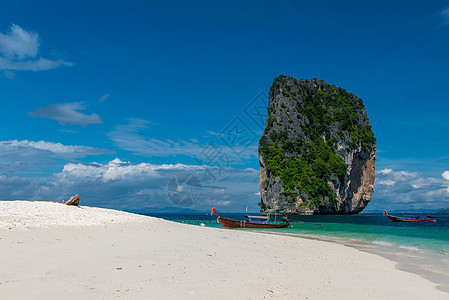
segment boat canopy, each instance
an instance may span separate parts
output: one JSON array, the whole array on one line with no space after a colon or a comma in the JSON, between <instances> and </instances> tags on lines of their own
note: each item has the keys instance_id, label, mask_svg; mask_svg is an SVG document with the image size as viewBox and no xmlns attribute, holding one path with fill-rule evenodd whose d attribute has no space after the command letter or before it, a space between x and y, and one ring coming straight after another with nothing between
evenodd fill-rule
<instances>
[{"instance_id":1,"label":"boat canopy","mask_svg":"<svg viewBox=\"0 0 449 300\"><path fill-rule=\"evenodd\" d=\"M247 218L256 219L263 219L268 220L271 218L267 216L246 216Z\"/></svg>"}]
</instances>

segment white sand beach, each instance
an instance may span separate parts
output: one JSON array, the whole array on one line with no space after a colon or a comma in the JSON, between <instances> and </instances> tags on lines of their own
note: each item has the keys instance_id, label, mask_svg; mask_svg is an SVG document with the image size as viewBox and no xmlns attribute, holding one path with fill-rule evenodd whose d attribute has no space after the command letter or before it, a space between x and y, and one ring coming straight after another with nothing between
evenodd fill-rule
<instances>
[{"instance_id":1,"label":"white sand beach","mask_svg":"<svg viewBox=\"0 0 449 300\"><path fill-rule=\"evenodd\" d=\"M116 211L90 207L74 207L48 202L0 201L0 299L221 299L449 299L449 294L436 289L434 284L415 274L397 270L393 262L379 256L334 243L293 237L238 230L228 230L194 226Z\"/></svg>"}]
</instances>

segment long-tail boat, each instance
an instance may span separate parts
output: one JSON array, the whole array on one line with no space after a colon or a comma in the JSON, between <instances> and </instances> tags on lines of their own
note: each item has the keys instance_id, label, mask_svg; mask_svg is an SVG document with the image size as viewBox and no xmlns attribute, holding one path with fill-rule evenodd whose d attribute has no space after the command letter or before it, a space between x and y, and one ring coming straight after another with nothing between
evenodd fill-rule
<instances>
[{"instance_id":1,"label":"long-tail boat","mask_svg":"<svg viewBox=\"0 0 449 300\"><path fill-rule=\"evenodd\" d=\"M285 220L281 223L268 223L270 217L260 216L246 216L246 220L235 220L219 216L214 206L211 210L211 217L214 212L217 217L217 221L221 224L223 228L285 228L289 226L289 221Z\"/></svg>"},{"instance_id":2,"label":"long-tail boat","mask_svg":"<svg viewBox=\"0 0 449 300\"><path fill-rule=\"evenodd\" d=\"M400 217L398 216L389 215L385 209L383 214L387 216L391 221L396 222L436 222L436 220L431 218L429 215L427 218L428 219L422 218L418 215L404 215Z\"/></svg>"}]
</instances>

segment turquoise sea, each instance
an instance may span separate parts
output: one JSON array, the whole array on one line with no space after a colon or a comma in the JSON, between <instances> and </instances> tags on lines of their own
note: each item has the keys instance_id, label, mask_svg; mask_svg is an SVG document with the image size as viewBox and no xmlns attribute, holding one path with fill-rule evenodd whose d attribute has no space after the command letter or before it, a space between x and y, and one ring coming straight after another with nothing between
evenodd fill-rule
<instances>
[{"instance_id":1,"label":"turquoise sea","mask_svg":"<svg viewBox=\"0 0 449 300\"><path fill-rule=\"evenodd\" d=\"M289 219L309 223L292 223L289 228L282 229L262 230L278 233L327 238L332 238L369 242L374 244L396 246L404 249L430 251L444 255L449 255L449 214L431 214L438 222L418 223L414 223L392 222L386 217L381 214L360 214L358 215L288 216ZM204 224L208 227L222 227L216 223L216 218L206 214L147 214L157 217L178 222L196 225ZM240 220L244 219L245 214L220 214L224 217Z\"/></svg>"},{"instance_id":2,"label":"turquoise sea","mask_svg":"<svg viewBox=\"0 0 449 300\"><path fill-rule=\"evenodd\" d=\"M393 222L381 214L361 214L357 215L288 216L289 219L307 223L291 223L290 227L283 229L230 229L234 230L248 230L268 232L275 234L282 234L333 242L356 248L363 251L379 255L396 262L397 268L405 271L415 273L438 284L438 288L449 293L449 214L431 214L437 222L413 223ZM221 228L217 221L215 216L211 217L209 213L202 214L145 214L152 216L187 224L210 227ZM238 220L244 220L245 214L220 214L221 216ZM255 213L249 215L259 215Z\"/></svg>"}]
</instances>

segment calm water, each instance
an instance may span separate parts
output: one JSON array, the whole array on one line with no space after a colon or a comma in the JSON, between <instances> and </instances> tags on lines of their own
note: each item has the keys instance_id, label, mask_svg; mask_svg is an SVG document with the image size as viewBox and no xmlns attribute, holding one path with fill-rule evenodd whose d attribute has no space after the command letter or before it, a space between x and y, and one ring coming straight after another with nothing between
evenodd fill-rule
<instances>
[{"instance_id":1,"label":"calm water","mask_svg":"<svg viewBox=\"0 0 449 300\"><path fill-rule=\"evenodd\" d=\"M282 233L315 236L327 238L335 238L368 242L375 244L393 246L411 250L427 250L445 255L449 255L449 214L431 214L438 222L420 223L414 223L392 222L380 214L363 214L359 215L333 216L289 216L289 219L297 221L309 222L314 224L300 223L291 223L290 228L280 229L262 229L265 231L270 231ZM222 227L216 223L216 218L206 214L149 214L149 215L165 219L189 224L198 225L202 223L209 227ZM244 214L222 214L221 216L239 220L244 220Z\"/></svg>"}]
</instances>

